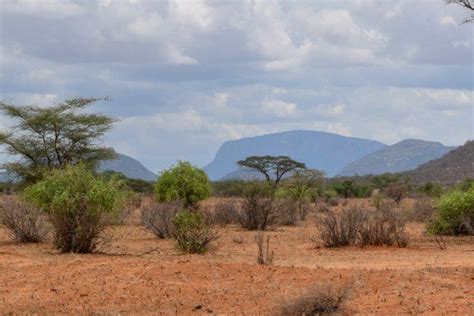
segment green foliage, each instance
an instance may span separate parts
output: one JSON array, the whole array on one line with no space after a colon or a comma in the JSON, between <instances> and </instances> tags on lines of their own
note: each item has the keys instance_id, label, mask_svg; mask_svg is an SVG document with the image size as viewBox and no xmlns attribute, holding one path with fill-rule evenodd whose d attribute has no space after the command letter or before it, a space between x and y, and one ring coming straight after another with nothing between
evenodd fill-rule
<instances>
[{"instance_id":1,"label":"green foliage","mask_svg":"<svg viewBox=\"0 0 474 316\"><path fill-rule=\"evenodd\" d=\"M391 184L399 182L400 178L400 176L398 175L384 174L380 175L376 175L371 178L371 183L374 189L384 190L385 189Z\"/></svg>"},{"instance_id":2,"label":"green foliage","mask_svg":"<svg viewBox=\"0 0 474 316\"><path fill-rule=\"evenodd\" d=\"M123 173L107 170L101 174L104 179L110 179L113 177L120 179L125 185L128 189L136 193L140 193L148 195L153 193L154 187L153 183L145 180L139 179L134 179L126 177Z\"/></svg>"},{"instance_id":3,"label":"green foliage","mask_svg":"<svg viewBox=\"0 0 474 316\"><path fill-rule=\"evenodd\" d=\"M179 161L178 164L169 169L162 172L155 186L155 193L158 201L165 202L175 200L182 200L186 208L194 205L198 202L210 196L212 189L208 178L205 172L198 168L193 166L188 162Z\"/></svg>"},{"instance_id":4,"label":"green foliage","mask_svg":"<svg viewBox=\"0 0 474 316\"><path fill-rule=\"evenodd\" d=\"M285 174L296 171L306 169L305 164L294 160L289 157L285 156L270 156L251 156L237 162L239 166L247 168L258 171L264 175L267 182L275 189Z\"/></svg>"},{"instance_id":5,"label":"green foliage","mask_svg":"<svg viewBox=\"0 0 474 316\"><path fill-rule=\"evenodd\" d=\"M430 197L440 197L443 193L443 188L439 183L427 182L418 188L418 191Z\"/></svg>"},{"instance_id":6,"label":"green foliage","mask_svg":"<svg viewBox=\"0 0 474 316\"><path fill-rule=\"evenodd\" d=\"M469 190L474 188L474 179L468 178L466 179L464 179L458 186L458 188L462 191L469 191Z\"/></svg>"},{"instance_id":7,"label":"green foliage","mask_svg":"<svg viewBox=\"0 0 474 316\"><path fill-rule=\"evenodd\" d=\"M116 179L105 180L96 176L83 165L78 165L56 170L49 174L42 180L24 190L24 195L26 199L34 204L50 216L55 232L55 246L63 252L88 253L95 249L99 236L107 223L116 218L124 201L122 188L124 184Z\"/></svg>"},{"instance_id":8,"label":"green foliage","mask_svg":"<svg viewBox=\"0 0 474 316\"><path fill-rule=\"evenodd\" d=\"M186 211L182 211L176 215L173 221L174 225L174 232L173 237L176 243L177 248L185 253L198 254L202 254L208 251L211 242L218 238L217 234L205 223L203 214Z\"/></svg>"},{"instance_id":9,"label":"green foliage","mask_svg":"<svg viewBox=\"0 0 474 316\"><path fill-rule=\"evenodd\" d=\"M325 201L326 202L327 202L331 199L335 198L339 195L338 194L335 190L329 189L325 190L324 189L322 196L324 197Z\"/></svg>"},{"instance_id":10,"label":"green foliage","mask_svg":"<svg viewBox=\"0 0 474 316\"><path fill-rule=\"evenodd\" d=\"M237 179L233 179L230 180L215 181L211 183L213 195L220 197L240 197L244 196L244 194L247 188L252 185L252 181L241 180Z\"/></svg>"},{"instance_id":11,"label":"green foliage","mask_svg":"<svg viewBox=\"0 0 474 316\"><path fill-rule=\"evenodd\" d=\"M435 214L434 219L429 226L428 231L433 234L452 235L458 235L465 234L474 235L474 187L467 191L454 190L441 196L436 206L437 210Z\"/></svg>"},{"instance_id":12,"label":"green foliage","mask_svg":"<svg viewBox=\"0 0 474 316\"><path fill-rule=\"evenodd\" d=\"M348 180L338 181L333 183L329 186L329 190L337 192L336 194L346 199L351 197L362 198L370 196L373 189L372 185L368 183L360 183L350 179L346 179Z\"/></svg>"},{"instance_id":13,"label":"green foliage","mask_svg":"<svg viewBox=\"0 0 474 316\"><path fill-rule=\"evenodd\" d=\"M67 165L82 163L93 169L101 160L114 158L115 154L112 149L101 147L98 141L111 127L114 120L107 116L96 114L82 113L83 110L100 99L94 98L75 98L50 107L26 106L17 106L0 102L0 110L16 124L11 128L11 132L0 132L0 145L4 146L9 154L21 157L17 162L9 163L2 165L7 171L18 176L26 183L31 183L39 180L52 169L62 168Z\"/></svg>"}]
</instances>

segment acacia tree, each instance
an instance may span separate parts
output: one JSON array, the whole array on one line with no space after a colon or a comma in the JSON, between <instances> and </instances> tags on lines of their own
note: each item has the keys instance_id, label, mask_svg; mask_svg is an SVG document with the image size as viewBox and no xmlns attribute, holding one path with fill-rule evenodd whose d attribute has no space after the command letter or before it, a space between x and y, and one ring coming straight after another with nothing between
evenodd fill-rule
<instances>
[{"instance_id":1,"label":"acacia tree","mask_svg":"<svg viewBox=\"0 0 474 316\"><path fill-rule=\"evenodd\" d=\"M306 168L305 164L294 160L287 156L268 156L251 156L237 162L239 166L249 168L256 171L262 173L265 177L266 180L274 190L285 174L295 171L304 169Z\"/></svg>"},{"instance_id":2,"label":"acacia tree","mask_svg":"<svg viewBox=\"0 0 474 316\"><path fill-rule=\"evenodd\" d=\"M471 12L470 16L463 21L463 24L467 23L471 23L474 22L474 1L470 0L446 0L446 3L449 4L455 4L465 8L466 9L471 11Z\"/></svg>"},{"instance_id":3,"label":"acacia tree","mask_svg":"<svg viewBox=\"0 0 474 316\"><path fill-rule=\"evenodd\" d=\"M3 145L8 153L19 158L16 162L3 164L2 168L26 182L34 182L42 178L43 174L50 170L80 163L93 168L102 160L111 159L115 157L113 149L101 147L99 141L102 136L108 131L115 120L105 115L85 113L81 111L100 99L93 98L73 98L50 107L28 106L18 106L0 102L0 110L15 123L10 132L0 132L0 145Z\"/></svg>"}]
</instances>

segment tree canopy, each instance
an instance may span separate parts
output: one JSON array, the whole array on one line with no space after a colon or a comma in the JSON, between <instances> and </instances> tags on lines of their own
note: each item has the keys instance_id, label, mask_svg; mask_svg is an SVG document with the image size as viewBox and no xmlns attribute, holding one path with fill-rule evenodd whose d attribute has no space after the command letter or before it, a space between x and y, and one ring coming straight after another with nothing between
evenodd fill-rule
<instances>
[{"instance_id":1,"label":"tree canopy","mask_svg":"<svg viewBox=\"0 0 474 316\"><path fill-rule=\"evenodd\" d=\"M212 189L208 178L205 172L185 161L179 161L178 164L162 172L157 181L155 187L155 193L157 200L163 202L175 200L182 200L187 208L195 206L197 202L209 197Z\"/></svg>"},{"instance_id":2,"label":"tree canopy","mask_svg":"<svg viewBox=\"0 0 474 316\"><path fill-rule=\"evenodd\" d=\"M41 178L45 171L70 165L82 163L91 168L95 167L99 161L116 157L113 149L101 147L99 141L104 134L111 129L114 119L100 114L84 113L83 110L100 99L94 98L74 98L55 105L46 107L32 106L18 106L0 102L0 110L15 123L9 132L0 132L0 145L6 148L7 153L20 158L16 162L4 164L2 168L28 182L33 182Z\"/></svg>"},{"instance_id":3,"label":"tree canopy","mask_svg":"<svg viewBox=\"0 0 474 316\"><path fill-rule=\"evenodd\" d=\"M473 23L474 21L474 1L470 0L446 0L446 3L449 4L455 4L460 6L471 12L471 13L463 22L463 24L468 23Z\"/></svg>"},{"instance_id":4,"label":"tree canopy","mask_svg":"<svg viewBox=\"0 0 474 316\"><path fill-rule=\"evenodd\" d=\"M239 166L249 168L257 171L263 174L267 182L272 185L273 188L277 188L276 187L285 174L292 171L301 170L306 168L305 164L294 160L287 156L251 156L237 162Z\"/></svg>"}]
</instances>

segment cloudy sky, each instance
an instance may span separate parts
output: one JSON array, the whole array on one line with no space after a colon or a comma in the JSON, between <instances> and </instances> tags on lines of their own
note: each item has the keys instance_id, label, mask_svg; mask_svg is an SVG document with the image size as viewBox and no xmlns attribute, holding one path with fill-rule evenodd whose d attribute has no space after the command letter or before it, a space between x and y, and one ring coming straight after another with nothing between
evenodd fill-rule
<instances>
[{"instance_id":1,"label":"cloudy sky","mask_svg":"<svg viewBox=\"0 0 474 316\"><path fill-rule=\"evenodd\" d=\"M445 144L458 145L474 137L473 48L474 24L460 25L467 12L458 6L446 6L443 0L390 0L246 1L167 1L110 0L106 1L30 0L17 1L1 0L0 12L0 98L16 104L48 105L75 96L109 96L112 101L96 103L93 110L121 118L105 141L120 152L136 157L152 170L157 171L181 159L203 166L211 160L219 146L226 140L294 129L310 129L373 139L391 144L407 137L440 141ZM0 127L6 128L10 122L0 115Z\"/></svg>"}]
</instances>

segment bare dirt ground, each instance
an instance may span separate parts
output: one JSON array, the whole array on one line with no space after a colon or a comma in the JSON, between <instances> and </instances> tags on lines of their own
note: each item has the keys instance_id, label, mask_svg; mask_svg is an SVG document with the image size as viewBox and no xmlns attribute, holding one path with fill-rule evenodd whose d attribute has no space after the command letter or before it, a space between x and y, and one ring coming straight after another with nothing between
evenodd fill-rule
<instances>
[{"instance_id":1,"label":"bare dirt ground","mask_svg":"<svg viewBox=\"0 0 474 316\"><path fill-rule=\"evenodd\" d=\"M260 266L256 264L255 232L245 231L235 226L219 229L220 237L214 249L204 255L183 255L176 251L171 240L156 240L153 235L137 225L112 226L108 232L112 239L99 253L89 255L59 254L50 243L24 245L9 241L6 231L0 227L0 314L129 314L190 315L210 314L223 315L276 315L283 304L317 283L351 284L350 295L344 307L344 314L376 314L393 315L422 313L436 315L474 315L474 237L451 237L445 239L447 250L441 250L433 239L423 235L423 225L415 223L409 225L411 244L406 248L382 247L326 249L318 246L317 235L311 218L297 227L280 227L268 233L275 260L271 266Z\"/></svg>"}]
</instances>

